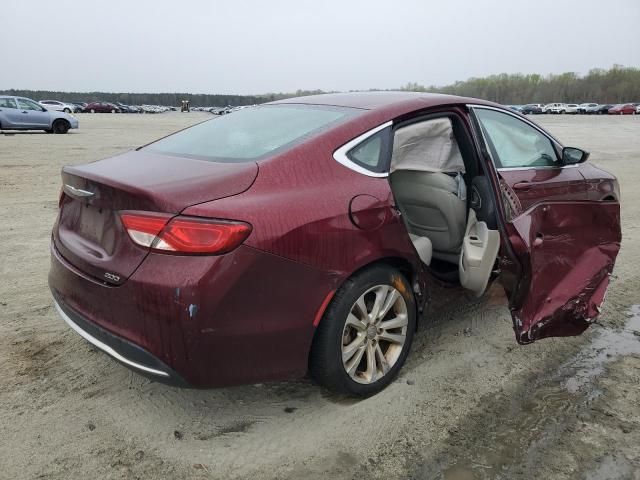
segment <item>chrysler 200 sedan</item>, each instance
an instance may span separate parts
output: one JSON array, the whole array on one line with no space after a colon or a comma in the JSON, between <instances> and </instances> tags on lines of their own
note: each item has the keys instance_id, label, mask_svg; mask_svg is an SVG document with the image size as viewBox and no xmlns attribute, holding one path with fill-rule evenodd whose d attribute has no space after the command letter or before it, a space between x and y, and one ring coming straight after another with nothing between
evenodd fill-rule
<instances>
[{"instance_id":1,"label":"chrysler 200 sedan","mask_svg":"<svg viewBox=\"0 0 640 480\"><path fill-rule=\"evenodd\" d=\"M470 98L416 93L383 92L320 95L277 101L204 122L122 155L85 165L63 167L59 214L53 229L49 281L58 313L80 335L133 370L168 383L204 387L286 379L309 374L329 389L362 397L376 393L392 381L406 360L432 282L448 282L479 297L498 276L508 296L516 340L523 345L546 337L578 335L599 315L621 240L619 190L615 177L587 162L588 152L565 146L526 117L495 104Z\"/></svg>"}]
</instances>

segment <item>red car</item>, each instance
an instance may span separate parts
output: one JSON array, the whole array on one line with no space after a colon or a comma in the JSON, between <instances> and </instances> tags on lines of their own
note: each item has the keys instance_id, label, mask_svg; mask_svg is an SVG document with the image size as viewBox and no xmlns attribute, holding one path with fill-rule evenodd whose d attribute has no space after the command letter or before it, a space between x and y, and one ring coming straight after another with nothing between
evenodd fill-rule
<instances>
[{"instance_id":1,"label":"red car","mask_svg":"<svg viewBox=\"0 0 640 480\"><path fill-rule=\"evenodd\" d=\"M59 216L53 228L49 282L58 312L81 336L136 371L169 383L205 387L312 376L331 390L364 396L377 392L393 380L406 359L433 280L450 282L479 296L498 275L508 295L516 340L523 345L546 337L579 335L597 318L621 242L618 180L587 162L588 152L566 146L523 116L498 105L475 99L417 93L382 92L320 95L283 100L243 110L199 124L122 155L90 164L63 167Z\"/></svg>"},{"instance_id":2,"label":"red car","mask_svg":"<svg viewBox=\"0 0 640 480\"><path fill-rule=\"evenodd\" d=\"M120 113L120 108L113 104L106 102L92 102L85 106L84 109L85 112L94 113Z\"/></svg>"},{"instance_id":3,"label":"red car","mask_svg":"<svg viewBox=\"0 0 640 480\"><path fill-rule=\"evenodd\" d=\"M614 106L608 110L609 115L610 114L616 114L623 115L627 114L634 115L636 114L636 106L633 104L620 104Z\"/></svg>"}]
</instances>

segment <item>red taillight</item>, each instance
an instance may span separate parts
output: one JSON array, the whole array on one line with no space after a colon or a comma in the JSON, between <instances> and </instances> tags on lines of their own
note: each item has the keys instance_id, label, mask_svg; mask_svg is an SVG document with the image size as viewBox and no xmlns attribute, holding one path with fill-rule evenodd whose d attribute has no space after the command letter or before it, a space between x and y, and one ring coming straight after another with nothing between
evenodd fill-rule
<instances>
[{"instance_id":1,"label":"red taillight","mask_svg":"<svg viewBox=\"0 0 640 480\"><path fill-rule=\"evenodd\" d=\"M171 215L142 212L123 212L120 216L125 227L131 239L136 243L154 250L168 253L199 254L221 254L226 253L238 247L247 238L251 231L251 225L242 222L181 216L172 218Z\"/></svg>"}]
</instances>

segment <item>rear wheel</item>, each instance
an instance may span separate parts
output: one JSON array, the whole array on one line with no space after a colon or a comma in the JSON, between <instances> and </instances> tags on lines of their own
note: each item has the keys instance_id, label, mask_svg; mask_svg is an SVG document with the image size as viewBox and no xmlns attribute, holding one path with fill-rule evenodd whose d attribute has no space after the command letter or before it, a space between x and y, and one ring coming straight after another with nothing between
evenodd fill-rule
<instances>
[{"instance_id":1,"label":"rear wheel","mask_svg":"<svg viewBox=\"0 0 640 480\"><path fill-rule=\"evenodd\" d=\"M95 109L91 109L90 112L90 113L94 114L92 113L95 113Z\"/></svg>"},{"instance_id":2,"label":"rear wheel","mask_svg":"<svg viewBox=\"0 0 640 480\"><path fill-rule=\"evenodd\" d=\"M71 110L68 108L64 108L63 110L64 112L69 114L70 112L71 114Z\"/></svg>"},{"instance_id":3,"label":"rear wheel","mask_svg":"<svg viewBox=\"0 0 640 480\"><path fill-rule=\"evenodd\" d=\"M409 282L399 271L387 266L375 266L360 273L347 280L334 297L326 311L315 334L310 356L310 371L312 376L330 390L357 396L369 396L382 390L395 378L405 361L409 351L416 325L416 314L415 301Z\"/></svg>"},{"instance_id":4,"label":"rear wheel","mask_svg":"<svg viewBox=\"0 0 640 480\"><path fill-rule=\"evenodd\" d=\"M70 127L69 123L67 121L60 119L57 120L53 122L52 128L53 132L57 134L66 134L68 131Z\"/></svg>"}]
</instances>

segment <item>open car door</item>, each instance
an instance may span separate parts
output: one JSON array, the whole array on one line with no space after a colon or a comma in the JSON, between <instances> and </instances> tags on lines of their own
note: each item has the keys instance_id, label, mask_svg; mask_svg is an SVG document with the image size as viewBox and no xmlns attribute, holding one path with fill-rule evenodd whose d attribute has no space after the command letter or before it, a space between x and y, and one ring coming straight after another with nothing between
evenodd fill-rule
<instances>
[{"instance_id":1,"label":"open car door","mask_svg":"<svg viewBox=\"0 0 640 480\"><path fill-rule=\"evenodd\" d=\"M596 319L600 311L621 241L619 201L593 201L576 195L577 187L568 180L564 195L561 188L564 173L586 159L559 158L558 145L539 128L514 115L492 107L470 106L477 141L483 157L485 169L490 177L497 203L498 221L501 233L500 259L501 279L508 297L516 336L519 343L529 343L545 337L579 335ZM537 190L536 182L512 185L504 179L517 168L535 179L537 173L530 170L544 170L546 176L553 175L555 188L552 195L543 185ZM520 203L518 186L527 192L526 208ZM533 198L538 190L540 198Z\"/></svg>"}]
</instances>

